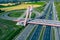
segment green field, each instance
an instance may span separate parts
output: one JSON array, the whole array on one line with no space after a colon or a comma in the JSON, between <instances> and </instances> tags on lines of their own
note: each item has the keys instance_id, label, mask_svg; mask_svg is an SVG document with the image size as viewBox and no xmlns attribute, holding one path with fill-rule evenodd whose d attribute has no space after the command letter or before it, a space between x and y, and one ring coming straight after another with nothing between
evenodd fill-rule
<instances>
[{"instance_id":1,"label":"green field","mask_svg":"<svg viewBox=\"0 0 60 40\"><path fill-rule=\"evenodd\" d=\"M3 4L3 5L0 5L0 8L14 7L13 6L17 6L22 4L15 4L15 5L12 2L11 4L7 4L7 5L5 5ZM45 2L31 2L31 3L29 3L27 2L27 4L37 4L37 5L40 5L41 4L41 5L44 5ZM12 4L12 5L11 5Z\"/></svg>"},{"instance_id":2,"label":"green field","mask_svg":"<svg viewBox=\"0 0 60 40\"><path fill-rule=\"evenodd\" d=\"M0 8L5 8L15 6L17 5L10 5L12 6L8 5L9 6L0 5Z\"/></svg>"},{"instance_id":3,"label":"green field","mask_svg":"<svg viewBox=\"0 0 60 40\"><path fill-rule=\"evenodd\" d=\"M19 17L23 14L25 10L23 9L16 11L11 11L9 15L7 16L12 17Z\"/></svg>"},{"instance_id":4,"label":"green field","mask_svg":"<svg viewBox=\"0 0 60 40\"><path fill-rule=\"evenodd\" d=\"M17 26L16 24L17 23L12 21L0 19L0 40L10 40L14 37L19 33L20 33L20 31L25 27L21 26Z\"/></svg>"},{"instance_id":5,"label":"green field","mask_svg":"<svg viewBox=\"0 0 60 40\"><path fill-rule=\"evenodd\" d=\"M60 20L60 2L55 2L56 10L57 10L58 20Z\"/></svg>"},{"instance_id":6,"label":"green field","mask_svg":"<svg viewBox=\"0 0 60 40\"><path fill-rule=\"evenodd\" d=\"M0 8L4 8L16 6L22 4L20 3L2 3L4 4L0 4Z\"/></svg>"}]
</instances>

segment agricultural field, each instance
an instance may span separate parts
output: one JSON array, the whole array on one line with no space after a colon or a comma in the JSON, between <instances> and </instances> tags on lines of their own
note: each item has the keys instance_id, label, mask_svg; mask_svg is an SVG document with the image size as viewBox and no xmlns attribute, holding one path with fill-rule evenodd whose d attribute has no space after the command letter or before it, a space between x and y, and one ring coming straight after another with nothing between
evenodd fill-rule
<instances>
[{"instance_id":1,"label":"agricultural field","mask_svg":"<svg viewBox=\"0 0 60 40\"><path fill-rule=\"evenodd\" d=\"M0 8L4 8L16 6L22 4L20 3L2 3L1 5L0 3Z\"/></svg>"},{"instance_id":2,"label":"agricultural field","mask_svg":"<svg viewBox=\"0 0 60 40\"><path fill-rule=\"evenodd\" d=\"M40 3L36 2L38 3L34 2L36 3L29 3L21 4L16 6L8 7L4 8L6 7L1 8L0 6L1 11L2 10L9 11L22 9L26 9L28 6L33 5L33 7L38 7L44 5L45 2L38 2Z\"/></svg>"},{"instance_id":3,"label":"agricultural field","mask_svg":"<svg viewBox=\"0 0 60 40\"><path fill-rule=\"evenodd\" d=\"M20 12L16 12L16 11L13 12L8 16L13 17L19 17L26 11L25 7L24 9L20 9ZM35 9L32 9L41 13L41 10L42 12L46 3L44 4L42 1L40 4L41 6L33 8ZM39 3L26 3L29 4L35 4L33 5L37 4L36 5L38 4L39 6ZM36 15L32 13L32 18L34 18L33 15ZM25 11L24 12L24 10L25 10Z\"/></svg>"}]
</instances>

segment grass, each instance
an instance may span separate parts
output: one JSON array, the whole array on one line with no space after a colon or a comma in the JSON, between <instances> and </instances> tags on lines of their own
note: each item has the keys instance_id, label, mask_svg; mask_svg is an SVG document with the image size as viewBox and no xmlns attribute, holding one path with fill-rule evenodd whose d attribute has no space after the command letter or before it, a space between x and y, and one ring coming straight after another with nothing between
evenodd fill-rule
<instances>
[{"instance_id":1,"label":"grass","mask_svg":"<svg viewBox=\"0 0 60 40\"><path fill-rule=\"evenodd\" d=\"M42 5L47 4L44 2L32 2L30 3L22 4L15 6L6 7L0 6L0 9L7 11L17 10L21 9L25 9L29 6L33 5L34 9L36 7L40 7Z\"/></svg>"},{"instance_id":2,"label":"grass","mask_svg":"<svg viewBox=\"0 0 60 40\"><path fill-rule=\"evenodd\" d=\"M18 11L12 11L11 14L10 14L7 16L14 17L20 17L24 12L24 10L20 10Z\"/></svg>"},{"instance_id":3,"label":"grass","mask_svg":"<svg viewBox=\"0 0 60 40\"><path fill-rule=\"evenodd\" d=\"M16 5L9 6L11 5L8 6L0 5L0 8L5 8L14 6Z\"/></svg>"},{"instance_id":4,"label":"grass","mask_svg":"<svg viewBox=\"0 0 60 40\"><path fill-rule=\"evenodd\" d=\"M17 10L21 9L25 9L32 4L21 4L21 5L10 7L4 8L0 8L1 9L7 11ZM38 7L42 5L40 5L33 5L33 7Z\"/></svg>"},{"instance_id":5,"label":"grass","mask_svg":"<svg viewBox=\"0 0 60 40\"><path fill-rule=\"evenodd\" d=\"M12 40L13 36L14 37L19 33L20 33L21 30L25 28L24 27L15 25L17 23L12 21L1 19L0 20L0 33L1 31L0 36L0 40ZM8 21L8 22L7 23L7 21Z\"/></svg>"},{"instance_id":6,"label":"grass","mask_svg":"<svg viewBox=\"0 0 60 40\"><path fill-rule=\"evenodd\" d=\"M31 18L35 18L36 14L34 12L31 14ZM25 15L24 18L26 17Z\"/></svg>"},{"instance_id":7,"label":"grass","mask_svg":"<svg viewBox=\"0 0 60 40\"><path fill-rule=\"evenodd\" d=\"M31 2L26 4L34 4L41 5L39 4L43 5L45 5L43 4L47 2Z\"/></svg>"},{"instance_id":8,"label":"grass","mask_svg":"<svg viewBox=\"0 0 60 40\"><path fill-rule=\"evenodd\" d=\"M24 13L22 12L14 12L9 15L11 17L18 17L22 15Z\"/></svg>"},{"instance_id":9,"label":"grass","mask_svg":"<svg viewBox=\"0 0 60 40\"><path fill-rule=\"evenodd\" d=\"M37 8L33 9L41 13L43 10L46 4L43 5L39 7L35 7Z\"/></svg>"},{"instance_id":10,"label":"grass","mask_svg":"<svg viewBox=\"0 0 60 40\"><path fill-rule=\"evenodd\" d=\"M55 40L55 31L53 27L52 29L52 33L53 37L52 35L52 40Z\"/></svg>"},{"instance_id":11,"label":"grass","mask_svg":"<svg viewBox=\"0 0 60 40\"><path fill-rule=\"evenodd\" d=\"M35 18L36 14L34 13L32 13L31 18Z\"/></svg>"},{"instance_id":12,"label":"grass","mask_svg":"<svg viewBox=\"0 0 60 40\"><path fill-rule=\"evenodd\" d=\"M55 2L56 9L57 11L58 19L60 22L60 2Z\"/></svg>"}]
</instances>

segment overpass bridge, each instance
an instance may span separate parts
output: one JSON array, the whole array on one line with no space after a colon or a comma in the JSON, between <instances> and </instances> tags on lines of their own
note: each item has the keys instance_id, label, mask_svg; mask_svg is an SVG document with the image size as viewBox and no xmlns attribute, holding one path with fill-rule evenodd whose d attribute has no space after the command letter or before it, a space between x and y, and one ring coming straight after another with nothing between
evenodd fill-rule
<instances>
[{"instance_id":1,"label":"overpass bridge","mask_svg":"<svg viewBox=\"0 0 60 40\"><path fill-rule=\"evenodd\" d=\"M60 27L60 21L53 20L49 20L41 19L37 19L33 20L26 23L33 24L37 24L44 25L53 26L51 27L55 26Z\"/></svg>"},{"instance_id":2,"label":"overpass bridge","mask_svg":"<svg viewBox=\"0 0 60 40\"><path fill-rule=\"evenodd\" d=\"M32 20L31 18L30 18L32 14L33 8L34 7L30 6L27 8L26 15L26 17L22 19L19 19L16 25L21 25L26 26L26 24L36 24L45 25L57 27L60 27L60 21L52 20L39 19L36 19L36 18ZM52 10L53 10L53 9L52 8ZM47 12L47 11L46 10L46 12ZM52 12L51 13L52 15Z\"/></svg>"}]
</instances>

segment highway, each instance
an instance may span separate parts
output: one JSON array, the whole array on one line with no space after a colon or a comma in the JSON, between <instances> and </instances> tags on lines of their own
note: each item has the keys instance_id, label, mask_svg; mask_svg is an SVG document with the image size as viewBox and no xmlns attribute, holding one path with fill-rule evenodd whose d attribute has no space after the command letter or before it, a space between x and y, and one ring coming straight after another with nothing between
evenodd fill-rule
<instances>
[{"instance_id":1,"label":"highway","mask_svg":"<svg viewBox=\"0 0 60 40\"><path fill-rule=\"evenodd\" d=\"M34 28L34 26L27 26L27 28L25 28L26 30L23 31L22 33L20 34L20 36L17 37L16 40L25 40L27 38L31 31L29 31L27 32L28 29L31 30ZM37 28L34 35L35 37L37 37L36 39L38 39L40 33L39 33L41 30L42 29L42 25L38 25L38 27ZM31 38L32 40L34 39L35 40L35 38L34 37ZM30 29L29 27L31 27ZM48 7L47 10L48 10ZM23 35L25 35L23 36ZM48 6L48 5L47 5ZM40 18L40 17L39 17ZM41 27L40 26L41 26ZM27 33L27 34L26 33ZM38 34L38 35L37 35ZM33 39L32 38L33 38Z\"/></svg>"},{"instance_id":2,"label":"highway","mask_svg":"<svg viewBox=\"0 0 60 40\"><path fill-rule=\"evenodd\" d=\"M45 32L44 33L43 40L51 40L50 36L51 38L51 26L46 26ZM52 15L53 17L52 12L52 3L51 5L51 9L50 7L49 15L47 19L52 20Z\"/></svg>"},{"instance_id":3,"label":"highway","mask_svg":"<svg viewBox=\"0 0 60 40\"><path fill-rule=\"evenodd\" d=\"M14 39L16 40L26 40L26 39L32 30L36 25L31 25L29 24L23 31L22 33L18 35L19 36Z\"/></svg>"},{"instance_id":4,"label":"highway","mask_svg":"<svg viewBox=\"0 0 60 40\"><path fill-rule=\"evenodd\" d=\"M32 33L33 35L30 36L30 38L28 40L38 40L39 36L40 36L41 29L42 25L40 26L40 25L37 27L37 29ZM44 31L43 40L51 40L52 35L51 35L51 26L46 26L45 32ZM49 8L49 11L47 10L46 11L48 11L49 16L47 17L47 19L52 20L52 16L54 15L52 13L53 13L53 10L52 10L52 4L50 4L50 8ZM41 19L45 19L47 14L42 17L40 17ZM40 27L40 28L39 27ZM40 29L40 30L39 30Z\"/></svg>"},{"instance_id":5,"label":"highway","mask_svg":"<svg viewBox=\"0 0 60 40\"><path fill-rule=\"evenodd\" d=\"M40 33L42 29L43 28L42 25L38 25L35 31L32 33L33 35L30 36L28 40L38 40L39 39ZM45 35L44 35L44 38L42 38L46 40L45 38L49 37L50 38L49 35L50 35L50 32L49 32L49 34L47 32L50 31L51 27L48 27L46 28L46 33L44 33ZM37 17L41 19L45 19L46 18L47 12L49 10L50 4L46 10L46 11L44 11L44 15L40 17ZM46 34L48 34L48 36L47 37L45 37ZM47 30L49 30L47 31Z\"/></svg>"}]
</instances>

